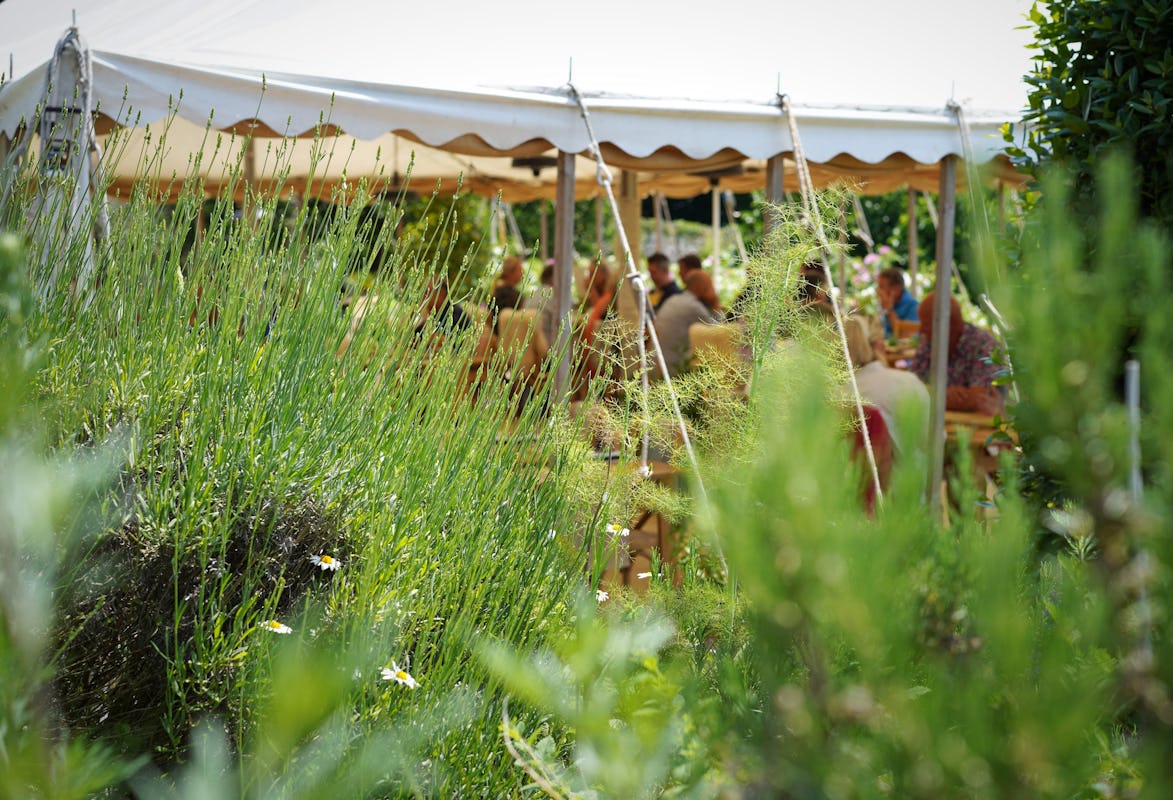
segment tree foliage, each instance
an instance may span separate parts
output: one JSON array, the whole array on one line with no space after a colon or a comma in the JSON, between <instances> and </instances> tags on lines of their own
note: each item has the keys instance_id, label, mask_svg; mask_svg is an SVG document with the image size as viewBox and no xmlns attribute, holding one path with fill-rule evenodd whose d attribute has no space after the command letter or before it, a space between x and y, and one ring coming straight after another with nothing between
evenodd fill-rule
<instances>
[{"instance_id":1,"label":"tree foliage","mask_svg":"<svg viewBox=\"0 0 1173 800\"><path fill-rule=\"evenodd\" d=\"M1168 124L1173 105L1173 0L1041 0L1033 6L1029 17L1037 29L1033 73L1025 78L1032 87L1024 122L1029 128L1024 143L1010 149L1010 154L1036 174L1043 163L1053 161L1063 163L1074 176L1078 199L1086 202L1091 196L1096 166L1110 149L1129 149L1137 165L1140 214L1156 219L1167 228L1173 226L1173 131Z\"/></svg>"}]
</instances>

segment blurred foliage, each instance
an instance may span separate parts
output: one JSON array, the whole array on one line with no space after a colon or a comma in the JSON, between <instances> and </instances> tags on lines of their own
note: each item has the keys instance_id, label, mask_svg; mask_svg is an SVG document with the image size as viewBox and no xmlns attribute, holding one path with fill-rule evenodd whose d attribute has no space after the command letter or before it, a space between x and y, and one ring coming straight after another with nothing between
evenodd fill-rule
<instances>
[{"instance_id":1,"label":"blurred foliage","mask_svg":"<svg viewBox=\"0 0 1173 800\"><path fill-rule=\"evenodd\" d=\"M1061 546L1039 553L1033 512L1022 500L1013 469L1004 471L992 515L970 481L954 478L948 527L926 513L923 461L901 460L883 504L873 518L860 509L840 408L828 400L841 377L807 347L764 348L744 420L753 430L721 448L703 448L709 498L692 515L693 532L722 545L730 570L725 577L654 562L649 600L614 595L601 619L580 605L575 630L555 649L528 656L495 646L481 652L512 691L575 731L569 742L513 725L517 763L547 795L584 797L1161 797L1168 793L1173 652L1164 636L1172 588L1168 456L1173 449L1169 326L1158 306L1165 292L1169 243L1150 228L1136 223L1124 166L1102 175L1101 254L1085 264L1083 233L1072 228L1061 179L1049 185L1046 215L1031 218L1017 281L1031 276L1031 290L999 282L999 301L1012 322L1014 363L1024 399L1017 422L1042 444L1046 466L1071 487L1074 500L1047 519ZM1147 409L1142 442L1151 464L1143 503L1129 492L1128 428L1104 357L1126 326L1124 294L1140 286L1149 300L1145 347ZM750 300L786 298L787 266L804 263L810 248L793 227L755 260L751 274L764 283ZM767 345L786 308L757 310ZM1116 280L1122 263L1130 263L1129 282ZM655 729L639 729L636 716L656 721Z\"/></svg>"},{"instance_id":2,"label":"blurred foliage","mask_svg":"<svg viewBox=\"0 0 1173 800\"><path fill-rule=\"evenodd\" d=\"M575 202L574 221L574 250L580 258L590 260L600 255L600 243L602 255L610 255L614 252L616 229L611 213L603 199L601 238L597 223L597 199L588 199ZM545 206L547 217L547 236L546 249L551 259L554 253L554 235L555 213L554 204L547 200L537 200L529 202L511 204L511 208L520 236L520 244L511 234L504 249L515 253L520 247L525 251L521 254L537 259L542 249L541 207Z\"/></svg>"},{"instance_id":3,"label":"blurred foliage","mask_svg":"<svg viewBox=\"0 0 1173 800\"><path fill-rule=\"evenodd\" d=\"M70 734L52 690L52 655L57 646L51 635L56 601L53 589L68 571L70 562L92 545L93 497L110 482L114 446L106 445L98 452L45 456L39 421L27 406L34 371L44 356L42 343L29 340L27 324L35 311L25 275L22 242L11 233L0 233L0 381L5 389L0 395L0 797L86 798L131 774L142 762L115 757L110 748Z\"/></svg>"}]
</instances>

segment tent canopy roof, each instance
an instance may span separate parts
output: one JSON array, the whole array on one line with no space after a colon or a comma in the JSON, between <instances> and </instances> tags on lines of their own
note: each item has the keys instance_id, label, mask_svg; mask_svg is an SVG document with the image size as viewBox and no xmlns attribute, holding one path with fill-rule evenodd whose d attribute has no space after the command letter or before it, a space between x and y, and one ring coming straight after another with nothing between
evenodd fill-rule
<instances>
[{"instance_id":1,"label":"tent canopy roof","mask_svg":"<svg viewBox=\"0 0 1173 800\"><path fill-rule=\"evenodd\" d=\"M328 4L288 0L278 7L260 0L210 0L195 7L141 0L96 0L80 8L76 25L93 53L93 92L108 122L157 124L175 113L186 121L171 123L170 150L185 161L189 146L206 138L203 127L252 132L258 162L267 150L263 135L346 134L333 142L337 159L344 145L349 174L402 174L403 163L390 161L391 153L417 151L417 178L498 177L521 194L546 193L551 173L528 181L520 174L506 176L508 159L589 150L588 133L566 83L569 76L589 105L591 122L609 165L663 178L676 194L708 180L700 174L743 163L742 176L752 175L764 159L795 150L776 90L790 94L807 158L830 176L854 178L878 187L936 179L930 166L947 154L963 155L960 128L945 103L953 91L963 99L976 159L988 162L1001 148L998 126L1017 117L1026 95L1022 77L1029 65L1026 33L1018 30L1030 0L908 0L896 11L841 2L815 4L750 0L731 14L604 0L564 16L519 0L462 9L451 4L396 4L367 0ZM0 132L13 133L41 99L46 61L71 18L75 0L7 0L0 7L0 55L9 50L15 72L0 91ZM419 144L456 154L427 156Z\"/></svg>"}]
</instances>

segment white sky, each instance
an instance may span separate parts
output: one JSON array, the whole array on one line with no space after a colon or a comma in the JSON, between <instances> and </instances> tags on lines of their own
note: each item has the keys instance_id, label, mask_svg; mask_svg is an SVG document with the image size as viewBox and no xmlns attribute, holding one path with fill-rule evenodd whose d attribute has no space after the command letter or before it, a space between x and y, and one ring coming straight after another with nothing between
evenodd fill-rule
<instances>
[{"instance_id":1,"label":"white sky","mask_svg":"<svg viewBox=\"0 0 1173 800\"><path fill-rule=\"evenodd\" d=\"M0 70L7 72L7 51L17 51L17 76L45 60L76 7L80 30L95 50L134 51L159 58L241 66L260 61L270 68L397 83L559 86L566 82L570 58L579 89L656 96L768 101L779 84L798 104L907 105L940 107L951 95L977 109L1019 110L1026 102L1022 77L1030 68L1026 15L1031 0L739 0L732 2L613 0L573 3L526 0L427 0L410 3L376 0L324 3L319 0L208 0L199 4L128 0L7 0L0 4Z\"/></svg>"}]
</instances>

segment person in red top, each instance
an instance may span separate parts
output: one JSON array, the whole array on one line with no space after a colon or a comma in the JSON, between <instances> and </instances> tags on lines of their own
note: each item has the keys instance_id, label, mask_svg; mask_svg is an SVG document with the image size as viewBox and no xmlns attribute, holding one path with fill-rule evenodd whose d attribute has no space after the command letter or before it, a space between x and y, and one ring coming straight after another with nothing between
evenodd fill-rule
<instances>
[{"instance_id":1,"label":"person in red top","mask_svg":"<svg viewBox=\"0 0 1173 800\"><path fill-rule=\"evenodd\" d=\"M590 346L603 319L614 314L614 305L615 283L607 266L600 260L594 263L591 273L588 274L584 301L587 311L586 321L582 335L583 343Z\"/></svg>"},{"instance_id":2,"label":"person in red top","mask_svg":"<svg viewBox=\"0 0 1173 800\"><path fill-rule=\"evenodd\" d=\"M955 298L950 298L950 319L948 349L946 408L950 410L975 412L993 415L1003 411L1005 400L1004 389L993 384L1001 372L1001 368L992 362L992 356L998 348L997 342L991 334L963 320L959 303ZM908 368L928 383L933 349L932 335L935 292L930 292L923 299L918 309L921 341Z\"/></svg>"}]
</instances>

